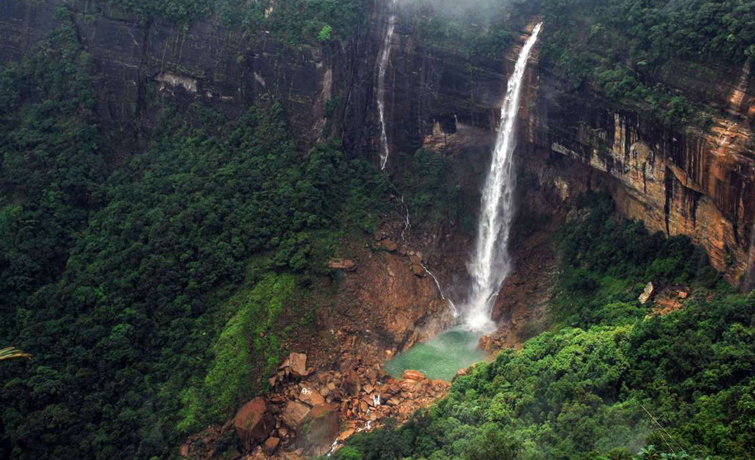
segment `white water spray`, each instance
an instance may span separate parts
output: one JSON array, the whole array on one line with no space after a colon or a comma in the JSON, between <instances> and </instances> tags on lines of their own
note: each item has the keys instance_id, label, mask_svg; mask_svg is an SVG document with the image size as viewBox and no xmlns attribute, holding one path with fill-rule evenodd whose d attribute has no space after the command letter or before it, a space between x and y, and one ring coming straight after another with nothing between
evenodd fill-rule
<instances>
[{"instance_id":1,"label":"white water spray","mask_svg":"<svg viewBox=\"0 0 755 460\"><path fill-rule=\"evenodd\" d=\"M493 301L503 281L508 275L511 269L508 247L509 236L514 215L513 195L516 181L513 160L513 155L516 144L516 122L524 74L530 53L537 40L542 24L541 22L534 29L521 51L513 73L508 82L506 97L501 110L501 122L489 172L482 193L481 213L475 250L468 266L473 282L467 305L466 318L467 326L474 330L487 332L495 327L491 318Z\"/></svg>"},{"instance_id":2,"label":"white water spray","mask_svg":"<svg viewBox=\"0 0 755 460\"><path fill-rule=\"evenodd\" d=\"M389 156L389 147L386 126L384 108L386 89L386 78L387 68L390 58L396 21L395 8L396 0L391 0L389 13L388 26L379 58L378 65L378 90L377 99L379 119L381 128L381 147L380 158L381 170L385 170Z\"/></svg>"}]
</instances>

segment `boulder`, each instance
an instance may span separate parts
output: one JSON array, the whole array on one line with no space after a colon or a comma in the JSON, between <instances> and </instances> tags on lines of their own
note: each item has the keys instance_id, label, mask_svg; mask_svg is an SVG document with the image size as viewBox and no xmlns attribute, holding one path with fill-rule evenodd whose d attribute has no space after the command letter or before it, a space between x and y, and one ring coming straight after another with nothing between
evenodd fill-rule
<instances>
[{"instance_id":1,"label":"boulder","mask_svg":"<svg viewBox=\"0 0 755 460\"><path fill-rule=\"evenodd\" d=\"M389 252L395 252L398 248L398 244L393 241L389 239L387 239L383 241L382 240L381 245L383 249Z\"/></svg>"},{"instance_id":2,"label":"boulder","mask_svg":"<svg viewBox=\"0 0 755 460\"><path fill-rule=\"evenodd\" d=\"M369 381L374 386L377 380L377 374L375 370L371 368L369 368L364 374L365 376Z\"/></svg>"},{"instance_id":3,"label":"boulder","mask_svg":"<svg viewBox=\"0 0 755 460\"><path fill-rule=\"evenodd\" d=\"M339 424L338 405L329 404L315 406L308 415L304 425L303 434L305 445L309 448L329 448L337 438L339 433Z\"/></svg>"},{"instance_id":4,"label":"boulder","mask_svg":"<svg viewBox=\"0 0 755 460\"><path fill-rule=\"evenodd\" d=\"M299 377L305 377L309 374L308 370L306 366L307 359L307 355L302 353L291 353L289 357L290 369L294 376Z\"/></svg>"},{"instance_id":5,"label":"boulder","mask_svg":"<svg viewBox=\"0 0 755 460\"><path fill-rule=\"evenodd\" d=\"M349 395L353 396L358 394L361 388L359 376L354 370L350 370L345 377L342 383L342 388L345 393Z\"/></svg>"},{"instance_id":6,"label":"boulder","mask_svg":"<svg viewBox=\"0 0 755 460\"><path fill-rule=\"evenodd\" d=\"M233 425L238 435L246 449L249 450L257 443L265 439L272 429L274 425L272 417L267 410L266 404L263 398L257 397L247 403L238 411L233 420Z\"/></svg>"},{"instance_id":7,"label":"boulder","mask_svg":"<svg viewBox=\"0 0 755 460\"><path fill-rule=\"evenodd\" d=\"M641 304L645 305L649 300L652 296L655 290L655 288L652 282L649 282L646 286L643 292L639 297L639 300Z\"/></svg>"},{"instance_id":8,"label":"boulder","mask_svg":"<svg viewBox=\"0 0 755 460\"><path fill-rule=\"evenodd\" d=\"M338 441L342 443L344 442L353 435L354 435L356 431L355 428L351 427L352 428L348 428L342 433L337 437Z\"/></svg>"},{"instance_id":9,"label":"boulder","mask_svg":"<svg viewBox=\"0 0 755 460\"><path fill-rule=\"evenodd\" d=\"M403 374L403 378L406 379L410 380L421 381L425 380L425 376L421 372L414 370L405 370Z\"/></svg>"},{"instance_id":10,"label":"boulder","mask_svg":"<svg viewBox=\"0 0 755 460\"><path fill-rule=\"evenodd\" d=\"M441 379L436 379L432 381L432 383L436 389L441 390L446 389L450 387L450 383Z\"/></svg>"},{"instance_id":11,"label":"boulder","mask_svg":"<svg viewBox=\"0 0 755 460\"><path fill-rule=\"evenodd\" d=\"M355 271L357 267L355 262L351 260L343 259L331 259L328 263L328 268L336 270L342 270L351 272Z\"/></svg>"},{"instance_id":12,"label":"boulder","mask_svg":"<svg viewBox=\"0 0 755 460\"><path fill-rule=\"evenodd\" d=\"M263 450L267 455L272 456L277 449L280 443L280 439L275 437L270 437L264 442L263 446Z\"/></svg>"},{"instance_id":13,"label":"boulder","mask_svg":"<svg viewBox=\"0 0 755 460\"><path fill-rule=\"evenodd\" d=\"M298 395L298 399L308 405L313 406L321 405L325 403L323 396L317 391L307 386L303 385L300 390Z\"/></svg>"},{"instance_id":14,"label":"boulder","mask_svg":"<svg viewBox=\"0 0 755 460\"><path fill-rule=\"evenodd\" d=\"M425 273L425 271L423 267L419 264L412 264L411 268L412 272L415 276L422 277L424 277Z\"/></svg>"},{"instance_id":15,"label":"boulder","mask_svg":"<svg viewBox=\"0 0 755 460\"><path fill-rule=\"evenodd\" d=\"M489 335L486 335L479 338L478 347L487 353L491 353L496 347L495 341L493 337Z\"/></svg>"},{"instance_id":16,"label":"boulder","mask_svg":"<svg viewBox=\"0 0 755 460\"><path fill-rule=\"evenodd\" d=\"M289 401L284 408L282 418L284 423L290 427L290 428L297 429L304 423L304 421L309 414L311 410L309 406L301 402L295 401Z\"/></svg>"},{"instance_id":17,"label":"boulder","mask_svg":"<svg viewBox=\"0 0 755 460\"><path fill-rule=\"evenodd\" d=\"M302 458L298 453L294 452L282 452L281 456L283 460L302 460Z\"/></svg>"}]
</instances>

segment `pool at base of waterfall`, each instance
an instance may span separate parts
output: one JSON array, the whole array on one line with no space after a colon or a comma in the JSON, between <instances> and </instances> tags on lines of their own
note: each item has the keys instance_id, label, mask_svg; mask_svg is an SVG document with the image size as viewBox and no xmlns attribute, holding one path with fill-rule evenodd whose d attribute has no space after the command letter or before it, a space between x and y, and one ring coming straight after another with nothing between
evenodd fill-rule
<instances>
[{"instance_id":1,"label":"pool at base of waterfall","mask_svg":"<svg viewBox=\"0 0 755 460\"><path fill-rule=\"evenodd\" d=\"M425 342L418 344L385 363L384 370L395 378L401 378L405 370L416 370L422 372L427 378L451 381L458 371L478 362L487 360L484 352L477 347L480 334L462 329L451 329Z\"/></svg>"}]
</instances>

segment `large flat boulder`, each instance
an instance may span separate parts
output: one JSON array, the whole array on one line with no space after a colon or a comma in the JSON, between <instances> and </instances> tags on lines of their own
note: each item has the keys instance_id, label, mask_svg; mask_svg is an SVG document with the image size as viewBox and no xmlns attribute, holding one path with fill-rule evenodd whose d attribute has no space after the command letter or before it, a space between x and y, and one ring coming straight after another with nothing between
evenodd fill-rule
<instances>
[{"instance_id":1,"label":"large flat boulder","mask_svg":"<svg viewBox=\"0 0 755 460\"><path fill-rule=\"evenodd\" d=\"M315 406L320 405L325 403L324 397L315 389L309 386L302 385L299 391L298 398L300 401L310 406Z\"/></svg>"},{"instance_id":2,"label":"large flat boulder","mask_svg":"<svg viewBox=\"0 0 755 460\"><path fill-rule=\"evenodd\" d=\"M328 264L328 267L331 269L348 271L351 272L355 271L357 267L355 262L351 260L343 259L331 259Z\"/></svg>"},{"instance_id":3,"label":"large flat boulder","mask_svg":"<svg viewBox=\"0 0 755 460\"><path fill-rule=\"evenodd\" d=\"M307 416L304 425L303 432L303 436L306 448L317 455L321 455L329 450L330 447L337 438L339 434L339 416L338 405L334 404L322 404L314 407Z\"/></svg>"},{"instance_id":4,"label":"large flat boulder","mask_svg":"<svg viewBox=\"0 0 755 460\"><path fill-rule=\"evenodd\" d=\"M246 449L250 449L256 444L264 440L273 428L274 424L271 414L267 411L267 407L263 398L257 397L247 403L238 411L233 420L234 428Z\"/></svg>"},{"instance_id":5,"label":"large flat boulder","mask_svg":"<svg viewBox=\"0 0 755 460\"><path fill-rule=\"evenodd\" d=\"M302 353L291 353L288 360L290 365L291 372L297 377L306 377L309 373L306 366L307 360L307 355Z\"/></svg>"},{"instance_id":6,"label":"large flat boulder","mask_svg":"<svg viewBox=\"0 0 755 460\"><path fill-rule=\"evenodd\" d=\"M289 401L284 408L282 418L284 423L291 428L295 430L302 426L311 409L308 405L298 401Z\"/></svg>"},{"instance_id":7,"label":"large flat boulder","mask_svg":"<svg viewBox=\"0 0 755 460\"><path fill-rule=\"evenodd\" d=\"M426 377L420 372L416 370L405 370L403 374L403 378L406 379L410 380L421 381L425 380Z\"/></svg>"}]
</instances>

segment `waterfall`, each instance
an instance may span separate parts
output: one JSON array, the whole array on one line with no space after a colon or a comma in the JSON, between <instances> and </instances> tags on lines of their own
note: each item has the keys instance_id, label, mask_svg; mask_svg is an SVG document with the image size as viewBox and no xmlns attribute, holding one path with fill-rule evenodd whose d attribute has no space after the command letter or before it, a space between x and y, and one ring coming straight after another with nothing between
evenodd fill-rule
<instances>
[{"instance_id":1,"label":"waterfall","mask_svg":"<svg viewBox=\"0 0 755 460\"><path fill-rule=\"evenodd\" d=\"M420 261L420 265L425 271L434 281L438 290L441 299L448 302L453 316L455 319L459 316L457 308L453 301L445 297L440 283L436 276L428 269L422 261ZM405 213L404 227L401 234L401 239L406 242L405 233L411 227L410 219L410 215L408 206L405 202L403 195L401 196L401 202L404 207Z\"/></svg>"},{"instance_id":2,"label":"waterfall","mask_svg":"<svg viewBox=\"0 0 755 460\"><path fill-rule=\"evenodd\" d=\"M401 202L404 207L405 213L405 218L404 227L401 233L401 239L406 242L405 235L406 231L410 228L411 224L410 221L410 217L408 205L406 204L404 200L404 196L402 194L401 198Z\"/></svg>"},{"instance_id":3,"label":"waterfall","mask_svg":"<svg viewBox=\"0 0 755 460\"><path fill-rule=\"evenodd\" d=\"M521 51L513 73L508 81L506 97L502 107L500 125L490 168L482 192L481 212L475 249L468 266L473 282L466 308L466 323L471 329L483 331L491 330L495 327L491 318L491 312L495 297L511 268L508 246L509 237L514 215L513 195L516 181L513 159L517 136L515 131L523 78L530 52L537 40L542 24L541 22L534 29Z\"/></svg>"},{"instance_id":4,"label":"waterfall","mask_svg":"<svg viewBox=\"0 0 755 460\"><path fill-rule=\"evenodd\" d=\"M381 170L385 170L388 161L389 153L389 147L386 126L384 107L386 88L385 89L387 68L390 58L394 32L396 21L395 8L396 0L391 0L389 14L388 26L386 32L383 43L382 50L379 56L378 67L378 92L377 97L378 111L381 130L381 145L380 160Z\"/></svg>"},{"instance_id":5,"label":"waterfall","mask_svg":"<svg viewBox=\"0 0 755 460\"><path fill-rule=\"evenodd\" d=\"M456 306L452 300L448 298L446 298L444 294L439 281L435 275L426 267L424 263L420 261L420 265L425 271L434 281L439 292L441 299L447 301L449 304L453 318L457 318L459 314Z\"/></svg>"}]
</instances>

